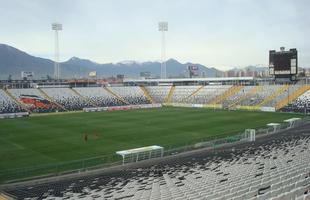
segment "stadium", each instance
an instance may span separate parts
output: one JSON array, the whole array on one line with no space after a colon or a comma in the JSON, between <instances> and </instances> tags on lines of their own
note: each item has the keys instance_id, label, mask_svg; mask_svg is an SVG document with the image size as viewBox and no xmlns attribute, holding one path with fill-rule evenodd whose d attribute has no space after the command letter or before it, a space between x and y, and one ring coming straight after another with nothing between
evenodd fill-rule
<instances>
[{"instance_id":1,"label":"stadium","mask_svg":"<svg viewBox=\"0 0 310 200\"><path fill-rule=\"evenodd\" d=\"M290 84L277 84L255 81L251 78L211 78L200 79L130 80L124 81L123 86L109 86L73 87L68 84L58 85L37 85L31 88L5 88L0 90L1 110L1 151L0 178L2 185L2 198L7 199L185 199L307 199L309 195L309 134L308 103L310 99L310 86L301 81Z\"/></svg>"},{"instance_id":2,"label":"stadium","mask_svg":"<svg viewBox=\"0 0 310 200\"><path fill-rule=\"evenodd\" d=\"M309 14L310 4L306 1L279 0L275 1L206 0L202 1L178 0L163 1L55 0L1 1L0 76L0 200L179 200L310 200L310 75Z\"/></svg>"}]
</instances>

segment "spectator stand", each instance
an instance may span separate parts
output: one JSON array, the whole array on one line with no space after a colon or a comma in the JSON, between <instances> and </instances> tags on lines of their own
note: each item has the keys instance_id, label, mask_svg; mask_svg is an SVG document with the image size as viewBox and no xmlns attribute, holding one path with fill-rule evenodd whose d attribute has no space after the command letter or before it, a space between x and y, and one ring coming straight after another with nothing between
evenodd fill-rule
<instances>
[{"instance_id":1,"label":"spectator stand","mask_svg":"<svg viewBox=\"0 0 310 200\"><path fill-rule=\"evenodd\" d=\"M84 96L76 90L73 88L68 88L74 92L74 94L75 94L82 99L83 99L83 101L89 102L89 104L93 107L97 107L99 106L95 103L97 102L91 101L93 100Z\"/></svg>"},{"instance_id":2,"label":"spectator stand","mask_svg":"<svg viewBox=\"0 0 310 200\"><path fill-rule=\"evenodd\" d=\"M24 109L23 109L22 105L12 97L12 95L6 90L4 90L0 89L0 114L15 113L24 112L28 110Z\"/></svg>"},{"instance_id":3,"label":"spectator stand","mask_svg":"<svg viewBox=\"0 0 310 200\"><path fill-rule=\"evenodd\" d=\"M165 100L168 95L169 92L171 88L171 86L149 86L147 87L146 88L146 89L148 92L150 96L151 96L155 103L164 103Z\"/></svg>"},{"instance_id":4,"label":"spectator stand","mask_svg":"<svg viewBox=\"0 0 310 200\"><path fill-rule=\"evenodd\" d=\"M146 86L141 85L140 87L143 92L145 97L149 100L149 102L153 104L154 102L155 104L155 102L152 97L148 91L145 87Z\"/></svg>"},{"instance_id":5,"label":"spectator stand","mask_svg":"<svg viewBox=\"0 0 310 200\"><path fill-rule=\"evenodd\" d=\"M109 87L103 87L105 90L113 96L114 96L120 101L127 105L131 104L124 99L124 98L117 94L113 91L112 92L111 87L107 88Z\"/></svg>"}]
</instances>

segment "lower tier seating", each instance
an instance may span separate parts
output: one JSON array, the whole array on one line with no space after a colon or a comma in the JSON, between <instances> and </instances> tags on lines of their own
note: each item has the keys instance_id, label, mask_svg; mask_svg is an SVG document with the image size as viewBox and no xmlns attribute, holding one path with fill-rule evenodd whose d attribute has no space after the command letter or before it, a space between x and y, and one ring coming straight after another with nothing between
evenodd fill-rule
<instances>
[{"instance_id":1,"label":"lower tier seating","mask_svg":"<svg viewBox=\"0 0 310 200\"><path fill-rule=\"evenodd\" d=\"M0 89L0 114L5 113L13 113L24 112L25 110L12 99L4 90Z\"/></svg>"}]
</instances>

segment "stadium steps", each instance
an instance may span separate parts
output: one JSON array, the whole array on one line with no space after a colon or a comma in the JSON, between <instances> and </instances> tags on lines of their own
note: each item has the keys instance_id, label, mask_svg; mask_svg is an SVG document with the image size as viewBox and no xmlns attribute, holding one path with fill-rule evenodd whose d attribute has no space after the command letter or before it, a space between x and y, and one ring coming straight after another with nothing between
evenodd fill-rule
<instances>
[{"instance_id":1,"label":"stadium steps","mask_svg":"<svg viewBox=\"0 0 310 200\"><path fill-rule=\"evenodd\" d=\"M284 85L284 86L280 88L280 89L275 92L270 96L266 98L260 103L257 104L256 107L260 107L263 106L268 103L274 99L279 95L281 94L289 88L289 85Z\"/></svg>"},{"instance_id":2,"label":"stadium steps","mask_svg":"<svg viewBox=\"0 0 310 200\"><path fill-rule=\"evenodd\" d=\"M155 102L151 96L150 95L148 91L145 87L141 85L140 87L146 97L152 104L155 103Z\"/></svg>"},{"instance_id":3,"label":"stadium steps","mask_svg":"<svg viewBox=\"0 0 310 200\"><path fill-rule=\"evenodd\" d=\"M129 103L124 99L120 96L112 91L112 90L107 87L103 87L103 89L104 89L109 93L116 97L117 99L126 104L128 105L131 103Z\"/></svg>"},{"instance_id":4,"label":"stadium steps","mask_svg":"<svg viewBox=\"0 0 310 200\"><path fill-rule=\"evenodd\" d=\"M217 96L212 100L207 104L209 104L213 105L220 104L226 99L231 96L240 91L244 86L234 85L223 93Z\"/></svg>"},{"instance_id":5,"label":"stadium steps","mask_svg":"<svg viewBox=\"0 0 310 200\"><path fill-rule=\"evenodd\" d=\"M0 200L12 200L16 198L13 198L3 193L0 193Z\"/></svg>"},{"instance_id":6,"label":"stadium steps","mask_svg":"<svg viewBox=\"0 0 310 200\"><path fill-rule=\"evenodd\" d=\"M64 111L68 111L67 110L65 107L58 103L51 97L45 92L40 88L38 88L39 92L47 99L51 102L52 102L60 108L64 110Z\"/></svg>"},{"instance_id":7,"label":"stadium steps","mask_svg":"<svg viewBox=\"0 0 310 200\"><path fill-rule=\"evenodd\" d=\"M95 103L89 98L85 97L82 95L76 90L72 88L70 88L75 94L84 100L90 102L91 105L95 107L97 107L99 106L95 104L97 103Z\"/></svg>"},{"instance_id":8,"label":"stadium steps","mask_svg":"<svg viewBox=\"0 0 310 200\"><path fill-rule=\"evenodd\" d=\"M22 103L11 94L8 90L4 90L5 93L16 103L18 104L16 105L19 105L25 110L30 113L32 112Z\"/></svg>"},{"instance_id":9,"label":"stadium steps","mask_svg":"<svg viewBox=\"0 0 310 200\"><path fill-rule=\"evenodd\" d=\"M235 106L241 102L241 101L246 99L250 97L252 95L256 93L260 90L262 90L262 86L258 86L260 85L253 87L249 92L242 96L233 103L229 105L229 108L231 108Z\"/></svg>"},{"instance_id":10,"label":"stadium steps","mask_svg":"<svg viewBox=\"0 0 310 200\"><path fill-rule=\"evenodd\" d=\"M310 85L304 85L302 86L292 93L290 94L288 98L285 98L281 100L281 101L277 103L276 108L276 110L278 110L284 107L295 100L300 96L306 92L310 89Z\"/></svg>"},{"instance_id":11,"label":"stadium steps","mask_svg":"<svg viewBox=\"0 0 310 200\"><path fill-rule=\"evenodd\" d=\"M170 103L171 101L171 99L173 95L175 90L175 86L171 86L170 90L167 96L168 97L166 97L164 102L166 103Z\"/></svg>"},{"instance_id":12,"label":"stadium steps","mask_svg":"<svg viewBox=\"0 0 310 200\"><path fill-rule=\"evenodd\" d=\"M181 100L181 102L184 102L193 96L195 96L200 90L204 88L204 85L203 85L198 88L198 89L188 96Z\"/></svg>"}]
</instances>

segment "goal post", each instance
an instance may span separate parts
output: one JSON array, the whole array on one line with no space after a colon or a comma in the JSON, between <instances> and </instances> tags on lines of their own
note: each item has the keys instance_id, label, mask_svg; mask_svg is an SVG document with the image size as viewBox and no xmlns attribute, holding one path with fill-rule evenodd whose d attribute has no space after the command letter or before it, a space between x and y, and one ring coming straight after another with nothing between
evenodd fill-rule
<instances>
[{"instance_id":1,"label":"goal post","mask_svg":"<svg viewBox=\"0 0 310 200\"><path fill-rule=\"evenodd\" d=\"M245 139L251 142L254 142L256 137L256 130L254 129L245 129Z\"/></svg>"},{"instance_id":2,"label":"goal post","mask_svg":"<svg viewBox=\"0 0 310 200\"><path fill-rule=\"evenodd\" d=\"M127 150L117 151L116 154L122 156L122 163L123 165L127 163L136 162L153 158L162 157L164 152L164 148L160 146L156 145L152 145L154 146L150 146L132 149Z\"/></svg>"}]
</instances>

